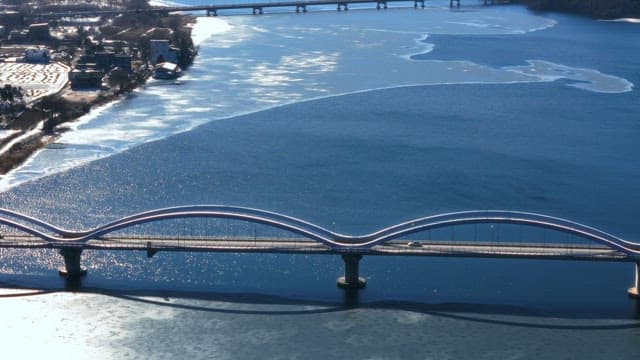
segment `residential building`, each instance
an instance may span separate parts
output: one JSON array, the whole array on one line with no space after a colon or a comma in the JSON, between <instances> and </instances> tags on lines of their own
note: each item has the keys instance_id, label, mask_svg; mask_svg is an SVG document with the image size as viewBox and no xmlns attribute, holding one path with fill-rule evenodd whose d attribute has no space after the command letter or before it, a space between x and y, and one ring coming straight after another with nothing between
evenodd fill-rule
<instances>
[{"instance_id":1,"label":"residential building","mask_svg":"<svg viewBox=\"0 0 640 360\"><path fill-rule=\"evenodd\" d=\"M142 36L147 38L154 39L170 40L173 33L173 30L169 28L159 27L155 27L145 32Z\"/></svg>"},{"instance_id":2,"label":"residential building","mask_svg":"<svg viewBox=\"0 0 640 360\"><path fill-rule=\"evenodd\" d=\"M29 40L34 42L41 41L46 41L50 39L50 29L48 23L38 23L29 25L28 33L27 36Z\"/></svg>"},{"instance_id":3,"label":"residential building","mask_svg":"<svg viewBox=\"0 0 640 360\"><path fill-rule=\"evenodd\" d=\"M3 25L8 29L12 29L16 27L22 26L24 22L22 14L18 12L10 10L2 10L0 13L0 19Z\"/></svg>"},{"instance_id":4,"label":"residential building","mask_svg":"<svg viewBox=\"0 0 640 360\"><path fill-rule=\"evenodd\" d=\"M30 63L48 63L50 59L49 49L43 48L34 48L32 49L28 49L25 51L24 60Z\"/></svg>"},{"instance_id":5,"label":"residential building","mask_svg":"<svg viewBox=\"0 0 640 360\"><path fill-rule=\"evenodd\" d=\"M101 70L107 72L113 65L113 59L115 54L112 52L107 51L104 51L100 52L95 52L95 55L94 55L96 67Z\"/></svg>"},{"instance_id":6,"label":"residential building","mask_svg":"<svg viewBox=\"0 0 640 360\"><path fill-rule=\"evenodd\" d=\"M69 72L69 79L71 83L71 88L95 88L100 87L102 83L102 79L104 76L104 72L98 70L92 69L75 69Z\"/></svg>"},{"instance_id":7,"label":"residential building","mask_svg":"<svg viewBox=\"0 0 640 360\"><path fill-rule=\"evenodd\" d=\"M112 63L113 66L116 67L120 68L127 71L127 72L131 72L132 70L132 56L123 54L118 54L120 55L114 55Z\"/></svg>"},{"instance_id":8,"label":"residential building","mask_svg":"<svg viewBox=\"0 0 640 360\"><path fill-rule=\"evenodd\" d=\"M8 40L13 43L22 43L27 40L27 33L29 33L25 30L22 31L18 30L11 30L8 37Z\"/></svg>"},{"instance_id":9,"label":"residential building","mask_svg":"<svg viewBox=\"0 0 640 360\"><path fill-rule=\"evenodd\" d=\"M150 62L154 65L158 63L167 62L177 63L178 55L178 49L170 46L169 40L150 40Z\"/></svg>"}]
</instances>

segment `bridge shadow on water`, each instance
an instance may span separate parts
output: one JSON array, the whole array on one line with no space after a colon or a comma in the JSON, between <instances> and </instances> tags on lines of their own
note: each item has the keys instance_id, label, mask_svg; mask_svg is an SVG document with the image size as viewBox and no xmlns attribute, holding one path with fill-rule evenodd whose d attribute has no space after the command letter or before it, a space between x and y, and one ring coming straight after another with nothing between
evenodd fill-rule
<instances>
[{"instance_id":1,"label":"bridge shadow on water","mask_svg":"<svg viewBox=\"0 0 640 360\"><path fill-rule=\"evenodd\" d=\"M159 290L131 290L92 288L73 286L62 289L30 289L0 283L0 287L11 291L7 293L0 293L0 304L4 298L14 298L40 296L58 293L101 295L124 301L152 306L165 307L189 311L241 315L284 316L298 316L372 310L402 311L453 320L492 325L526 328L557 330L617 330L640 329L640 302L634 301L631 317L615 316L599 316L559 311L555 312L541 311L521 306L498 304L456 303L425 303L405 301L387 300L364 302L359 300L359 290L345 290L343 302L335 302L295 299L271 295L250 293L226 293ZM612 325L611 320L616 320Z\"/></svg>"}]
</instances>

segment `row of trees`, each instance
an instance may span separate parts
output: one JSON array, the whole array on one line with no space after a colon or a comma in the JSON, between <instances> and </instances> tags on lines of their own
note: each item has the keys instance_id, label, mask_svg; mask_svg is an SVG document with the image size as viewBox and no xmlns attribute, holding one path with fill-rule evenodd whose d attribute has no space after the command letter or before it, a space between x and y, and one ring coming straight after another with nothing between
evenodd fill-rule
<instances>
[{"instance_id":1,"label":"row of trees","mask_svg":"<svg viewBox=\"0 0 640 360\"><path fill-rule=\"evenodd\" d=\"M65 99L58 94L55 94L46 96L41 99L33 106L33 110L41 112L43 121L43 131L46 133L53 133L56 126L87 113L90 109L90 105L87 103L80 104L71 102Z\"/></svg>"},{"instance_id":2,"label":"row of trees","mask_svg":"<svg viewBox=\"0 0 640 360\"><path fill-rule=\"evenodd\" d=\"M15 87L9 84L5 84L4 87L0 88L0 99L3 101L15 102L19 102L23 101L23 91L21 87Z\"/></svg>"},{"instance_id":3,"label":"row of trees","mask_svg":"<svg viewBox=\"0 0 640 360\"><path fill-rule=\"evenodd\" d=\"M516 1L525 4L534 10L555 11L575 13L592 17L610 19L614 18L635 17L640 17L640 0L518 0Z\"/></svg>"},{"instance_id":4,"label":"row of trees","mask_svg":"<svg viewBox=\"0 0 640 360\"><path fill-rule=\"evenodd\" d=\"M0 114L4 120L9 119L15 119L16 113L24 109L25 107L24 97L22 88L13 86L9 84L5 84L5 86L0 89Z\"/></svg>"}]
</instances>

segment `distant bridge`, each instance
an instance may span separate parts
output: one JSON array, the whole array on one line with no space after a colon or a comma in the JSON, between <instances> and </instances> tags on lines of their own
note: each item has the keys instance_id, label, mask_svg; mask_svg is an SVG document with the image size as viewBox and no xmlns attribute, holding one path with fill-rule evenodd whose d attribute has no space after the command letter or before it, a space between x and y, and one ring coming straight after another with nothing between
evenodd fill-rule
<instances>
[{"instance_id":1,"label":"distant bridge","mask_svg":"<svg viewBox=\"0 0 640 360\"><path fill-rule=\"evenodd\" d=\"M638 296L640 273L640 243L627 241L595 228L567 220L539 214L511 211L474 211L456 212L425 217L391 226L369 234L358 236L344 235L296 218L268 211L241 207L209 205L197 205L158 209L125 217L96 228L80 231L64 229L32 217L6 209L0 209L0 248L57 248L65 261L61 274L76 277L87 272L81 266L81 254L83 250L131 250L146 251L150 258L160 251L314 254L340 254L345 264L345 276L338 280L339 285L346 288L359 288L365 285L365 280L359 277L359 260L366 255L473 257L635 262L636 280L628 294Z\"/></svg>"},{"instance_id":2,"label":"distant bridge","mask_svg":"<svg viewBox=\"0 0 640 360\"><path fill-rule=\"evenodd\" d=\"M72 17L81 17L114 16L122 14L153 13L166 16L170 13L181 12L192 12L201 11L206 12L207 16L217 16L220 11L231 10L240 10L245 9L252 10L253 15L262 14L265 8L294 8L296 12L307 12L308 7L332 5L335 5L338 11L349 10L349 5L358 4L376 4L376 9L387 9L389 3L412 2L415 8L419 7L424 8L426 0L282 0L280 1L263 1L204 5L180 6L168 6L133 9L116 8L85 11L75 11L57 12L37 13L31 14L28 16L43 19L56 19ZM450 0L450 7L461 7L461 0ZM496 3L496 0L484 0L485 5Z\"/></svg>"}]
</instances>

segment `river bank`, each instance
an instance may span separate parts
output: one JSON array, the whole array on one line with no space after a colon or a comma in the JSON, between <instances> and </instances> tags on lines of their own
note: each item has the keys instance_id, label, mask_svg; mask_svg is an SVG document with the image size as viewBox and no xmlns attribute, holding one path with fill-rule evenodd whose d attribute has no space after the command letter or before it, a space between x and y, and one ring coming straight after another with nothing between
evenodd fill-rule
<instances>
[{"instance_id":1,"label":"river bank","mask_svg":"<svg viewBox=\"0 0 640 360\"><path fill-rule=\"evenodd\" d=\"M10 133L0 139L0 175L6 174L20 165L41 148L55 141L66 128L60 125L74 121L88 113L93 108L120 99L126 94L145 83L152 73L147 53L141 60L136 60L131 72L123 79L119 79L118 75L108 74L106 83L100 88L74 89L68 82L63 89L57 93L35 101L29 105L4 128ZM107 25L95 28L97 33L112 32L112 39L136 45L135 39L143 38L142 42L137 44L138 49L146 47L148 53L149 39L145 39L143 35L158 29L168 29L168 39L179 49L178 60L183 69L193 62L196 50L191 39L191 27L196 19L188 15L172 14L163 19L143 18L137 16L135 22L120 18L109 20ZM95 45L90 51L85 45L84 53L97 51ZM76 56L68 65L72 67L80 56Z\"/></svg>"},{"instance_id":2,"label":"river bank","mask_svg":"<svg viewBox=\"0 0 640 360\"><path fill-rule=\"evenodd\" d=\"M204 99L196 104L191 110L181 107L179 111L165 104L170 104L170 97L175 96L174 91L165 91L157 87L149 87L141 105L137 105L135 110L130 110L131 115L126 124L122 124L116 119L109 119L110 125L96 125L94 129L76 134L75 130L64 134L62 141L67 144L80 143L83 149L89 145L101 149L90 153L77 150L71 156L73 161L61 160L52 166L51 157L62 158L62 155L52 155L42 156L48 160L38 160L19 173L5 177L4 186L12 186L26 179L30 179L71 167L71 164L83 163L113 154L150 140L155 140L169 134L182 131L212 119L225 118L241 112L249 112L301 99L302 90L294 92L285 98L278 97L279 93L271 90L276 86L281 86L288 82L267 82L271 77L266 76L258 82L255 77L240 81L229 79L221 82L220 86L209 86L204 89L194 90L200 88L198 84L184 81L185 85L181 86L179 91L183 94L183 98L199 98L206 94L216 93L216 113L202 120L202 113L209 108L210 98ZM314 53L310 55L315 61L311 63L301 61L308 58L307 54L294 55L285 59L299 61L303 73L308 73L310 65L319 75L324 74L331 69L331 62L334 61L333 54L338 54L339 48L334 52L319 57ZM215 32L221 34L233 27L238 34L251 33L249 28L244 27L244 17L232 17L230 22L223 17L212 17L210 18L199 18L198 22L208 23L216 27ZM146 124L151 121L137 120L136 115L144 113L148 115L145 119L152 117L153 110L146 110L146 100L152 98L160 103L165 112L172 115L170 120L164 119L161 128L150 129ZM214 71L218 79L227 79L230 71L234 71L233 67L229 68L225 61L213 61L203 60L202 68L206 68L205 72ZM247 89L242 90L244 97L232 106L220 106L221 100L226 98L227 91L219 90L228 88L230 83L235 88L246 85ZM285 65L266 63L267 68L258 70L263 74L291 74L296 75L297 67L290 61ZM501 17L504 11L519 14L524 10L519 6L484 7L486 13L499 12ZM325 97L332 89L319 86L315 85L304 88L313 89L305 98ZM354 12L349 14L349 19L358 21L362 18L376 16L369 12ZM305 17L305 23L312 26L324 16ZM447 20L458 21L462 13L446 12ZM262 96L259 105L247 104L258 91ZM208 37L210 33L206 32L202 35L194 34L194 42L199 43ZM186 78L195 77L200 84L203 78L200 69ZM532 27L547 28L554 25L552 21L545 21ZM337 92L359 91L359 87L346 86ZM119 135L127 140L114 141L110 135L117 130ZM528 22L517 16L522 22L518 31L524 31ZM414 16L424 21L425 12L415 12ZM516 78L517 81L538 81L537 79L529 80L531 73L527 73L527 79ZM241 58L235 61L235 67L245 63L245 59ZM227 50L211 57L225 58ZM427 82L438 82L439 76L432 76ZM415 74L412 72L410 84L416 83ZM270 17L259 17L260 23L267 21ZM369 84L371 77L362 81L363 86ZM154 109L159 106L150 102L149 109ZM237 39L231 40L233 44L243 39L239 35ZM255 74L257 69L247 70L247 74ZM386 83L372 86L387 87ZM398 53L404 53L407 49L399 49ZM567 75L575 69L568 69ZM167 131L167 122L171 122ZM439 18L444 14L437 13ZM247 61L247 67L252 64ZM473 79L464 81L477 81ZM63 152L55 150L58 154ZM289 78L277 78L286 80ZM145 107L144 111L139 107ZM107 140L102 139L106 135Z\"/></svg>"},{"instance_id":3,"label":"river bank","mask_svg":"<svg viewBox=\"0 0 640 360\"><path fill-rule=\"evenodd\" d=\"M64 102L65 109L64 118L52 131L46 131L45 126L47 119L46 114L39 110L31 108L24 111L12 124L12 133L8 136L0 139L0 174L5 174L22 164L38 150L54 142L67 128L62 125L76 120L85 115L92 109L120 99L124 95L115 92L89 91L81 93L64 88L59 101Z\"/></svg>"},{"instance_id":4,"label":"river bank","mask_svg":"<svg viewBox=\"0 0 640 360\"><path fill-rule=\"evenodd\" d=\"M319 13L199 18L198 22L228 22L232 30L201 41L199 58L177 86L158 85L152 79L129 99L91 111L60 138L67 148L42 150L0 193L2 206L71 230L103 225L124 216L156 208L190 204L224 204L266 209L300 218L346 234L361 235L395 223L440 213L478 209L513 209L551 214L589 224L630 240L638 239L637 216L640 211L640 124L633 115L640 111L637 90L610 94L569 86L588 82L542 75L527 82L505 66L526 66L531 59L554 63L562 76L574 76L578 69L594 70L640 83L635 54L640 53L637 25L594 21L573 16L542 17L517 6L488 6L475 11L451 11L400 9ZM354 358L416 359L635 359L640 350L638 321L625 291L633 281L633 263L472 258L367 256L360 263L360 271L369 283L358 295L358 306L345 306L345 294L334 285L345 269L340 256L159 252L152 258L133 251L87 251L82 257L89 270L81 291L66 291L54 268L65 263L51 248L31 251L4 249L0 257L4 285L48 290L47 294L3 297L4 353L30 358L185 358L250 359L273 358L323 359L351 354ZM228 220L199 219L147 224L131 231L166 230L167 235L227 230L228 237L247 232L275 236L282 232ZM473 224L414 235L447 240L471 240ZM518 228L495 226L501 241L542 241L550 238L548 230L522 237ZM428 42L434 50L418 59L408 54L427 51Z\"/></svg>"}]
</instances>

